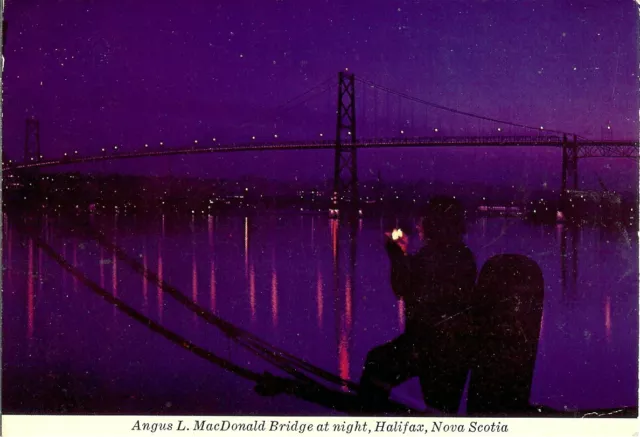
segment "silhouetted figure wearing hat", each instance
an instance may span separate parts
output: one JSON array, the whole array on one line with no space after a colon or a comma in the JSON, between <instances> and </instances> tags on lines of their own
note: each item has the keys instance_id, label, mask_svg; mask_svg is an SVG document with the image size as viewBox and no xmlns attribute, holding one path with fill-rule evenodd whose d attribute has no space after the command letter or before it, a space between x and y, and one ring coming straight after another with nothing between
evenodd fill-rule
<instances>
[{"instance_id":1,"label":"silhouetted figure wearing hat","mask_svg":"<svg viewBox=\"0 0 640 437\"><path fill-rule=\"evenodd\" d=\"M405 332L394 340L370 351L367 357L361 381L360 395L363 402L374 410L379 402L387 399L392 388L413 377L419 376L425 401L428 405L449 414L457 412L468 372L470 355L471 318L469 309L474 303L473 293L477 270L474 256L463 240L465 232L464 212L460 204L454 199L437 196L429 201L419 230L424 244L416 254L407 254L407 237L394 240L388 234L386 246L391 262L391 286L397 297L404 300L406 311Z\"/></svg>"}]
</instances>

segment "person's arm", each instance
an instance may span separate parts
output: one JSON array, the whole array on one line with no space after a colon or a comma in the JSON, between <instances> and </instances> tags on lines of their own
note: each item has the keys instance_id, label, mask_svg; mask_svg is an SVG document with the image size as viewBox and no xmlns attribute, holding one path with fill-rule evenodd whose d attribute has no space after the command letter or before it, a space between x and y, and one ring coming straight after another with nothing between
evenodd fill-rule
<instances>
[{"instance_id":1,"label":"person's arm","mask_svg":"<svg viewBox=\"0 0 640 437\"><path fill-rule=\"evenodd\" d=\"M406 298L410 292L411 286L411 270L412 256L405 253L401 247L396 243L392 241L387 241L386 245L386 249L390 259L391 265L391 284L394 294L399 298Z\"/></svg>"}]
</instances>

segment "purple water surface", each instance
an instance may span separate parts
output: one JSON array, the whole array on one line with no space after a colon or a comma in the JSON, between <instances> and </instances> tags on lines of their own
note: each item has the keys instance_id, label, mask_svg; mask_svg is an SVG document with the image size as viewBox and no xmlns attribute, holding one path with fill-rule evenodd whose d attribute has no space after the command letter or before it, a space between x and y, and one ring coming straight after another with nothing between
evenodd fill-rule
<instances>
[{"instance_id":1,"label":"purple water surface","mask_svg":"<svg viewBox=\"0 0 640 437\"><path fill-rule=\"evenodd\" d=\"M204 307L268 342L344 378L358 380L367 350L402 333L402 306L391 293L387 259L381 236L394 222L367 217L359 222L354 240L347 225L324 217L287 215L258 217L187 217L144 221L140 218L108 217L97 220L128 253ZM253 383L221 369L175 345L119 311L60 268L27 236L19 233L11 218L5 217L3 248L3 407L7 413L43 413L290 414L318 415L335 414L328 409L284 395L268 399L253 393ZM566 229L492 217L469 223L467 242L480 265L490 257L504 252L528 255L541 265L545 280L545 304L531 402L561 409L610 408L636 404L638 387L638 245L634 233L596 228ZM42 234L49 244L101 286L142 313L210 351L256 371L276 369L240 347L92 241L61 230L64 218L45 218ZM415 380L396 388L396 396L420 406L420 388ZM563 268L561 238L566 238L566 256Z\"/></svg>"}]
</instances>

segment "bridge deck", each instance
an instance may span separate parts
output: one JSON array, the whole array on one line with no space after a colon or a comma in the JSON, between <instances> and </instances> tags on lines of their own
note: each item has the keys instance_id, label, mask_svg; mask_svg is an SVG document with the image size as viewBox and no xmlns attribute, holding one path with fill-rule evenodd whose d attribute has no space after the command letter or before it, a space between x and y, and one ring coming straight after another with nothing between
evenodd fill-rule
<instances>
[{"instance_id":1,"label":"bridge deck","mask_svg":"<svg viewBox=\"0 0 640 437\"><path fill-rule=\"evenodd\" d=\"M26 163L3 163L3 171L64 165L123 159L194 154L289 150L319 150L335 148L335 140L320 141L268 142L257 142L220 144L210 147L200 146L196 144L185 147L170 148L161 146L141 148L135 151L110 153L106 151L98 155L89 156L75 155L65 156L57 159L37 160ZM563 138L556 136L489 136L483 137L457 136L388 138L362 139L353 144L343 144L345 148L369 149L399 147L544 147L563 147ZM609 157L638 158L638 142L630 140L582 140L577 144L579 151L579 157Z\"/></svg>"}]
</instances>

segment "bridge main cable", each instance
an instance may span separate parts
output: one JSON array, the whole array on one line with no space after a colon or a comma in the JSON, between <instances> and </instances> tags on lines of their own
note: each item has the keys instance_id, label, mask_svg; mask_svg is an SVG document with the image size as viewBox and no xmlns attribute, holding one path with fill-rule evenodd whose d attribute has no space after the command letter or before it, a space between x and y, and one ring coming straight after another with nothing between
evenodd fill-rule
<instances>
[{"instance_id":1,"label":"bridge main cable","mask_svg":"<svg viewBox=\"0 0 640 437\"><path fill-rule=\"evenodd\" d=\"M355 80L362 83L393 95L428 106L460 115L497 123L531 130L570 135L574 135L575 134L552 129L541 129L537 127L527 125L503 120L485 116L448 107L421 99L410 95L375 83L366 79L360 77L356 77ZM579 135L575 135L579 138L585 139Z\"/></svg>"},{"instance_id":2,"label":"bridge main cable","mask_svg":"<svg viewBox=\"0 0 640 437\"><path fill-rule=\"evenodd\" d=\"M291 98L274 108L269 110L275 112L278 111L289 111L317 96L321 94L332 87L331 78L328 78L314 86ZM257 122L261 121L253 118L248 118L237 125L241 127L245 126L251 122ZM314 95L313 93L317 91L320 91ZM288 106L294 102L297 102L290 106ZM308 98L301 100L304 97Z\"/></svg>"}]
</instances>

